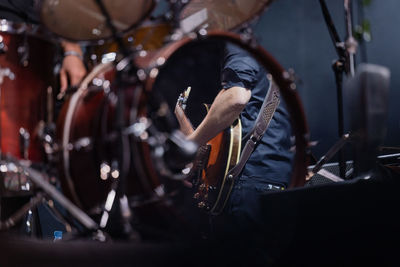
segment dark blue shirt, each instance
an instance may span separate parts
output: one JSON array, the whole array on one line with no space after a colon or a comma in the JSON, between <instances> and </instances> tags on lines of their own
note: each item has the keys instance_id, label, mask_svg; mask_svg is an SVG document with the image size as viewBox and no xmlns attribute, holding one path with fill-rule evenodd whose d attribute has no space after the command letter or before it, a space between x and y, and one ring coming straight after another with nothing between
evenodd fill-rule
<instances>
[{"instance_id":1,"label":"dark blue shirt","mask_svg":"<svg viewBox=\"0 0 400 267\"><path fill-rule=\"evenodd\" d=\"M245 183L270 183L287 187L289 184L292 170L293 154L290 150L292 145L291 140L291 128L290 119L285 107L282 97L281 101L272 119L266 132L247 162L239 180ZM251 97L245 108L240 115L244 136L252 129L269 87L269 83L264 68L251 56L247 52L232 44L227 44L225 51L221 80L223 89L227 89L234 86L239 86L251 90ZM243 140L243 146L247 140Z\"/></svg>"}]
</instances>

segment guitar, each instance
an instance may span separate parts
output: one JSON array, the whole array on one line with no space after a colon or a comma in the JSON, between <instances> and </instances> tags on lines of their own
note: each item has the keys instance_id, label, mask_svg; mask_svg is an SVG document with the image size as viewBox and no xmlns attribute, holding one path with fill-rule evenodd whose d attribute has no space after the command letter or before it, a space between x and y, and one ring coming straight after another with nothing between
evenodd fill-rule
<instances>
[{"instance_id":1,"label":"guitar","mask_svg":"<svg viewBox=\"0 0 400 267\"><path fill-rule=\"evenodd\" d=\"M242 127L239 117L231 126L225 129L209 141L204 146L200 147L196 157L193 163L193 166L188 178L192 181L193 196L198 207L214 215L221 213L226 204L234 183L226 183L227 175L228 171L238 163L240 157L242 137ZM184 108L190 91L190 86L188 89L179 96L177 104ZM209 112L209 106L205 104L206 111Z\"/></svg>"},{"instance_id":2,"label":"guitar","mask_svg":"<svg viewBox=\"0 0 400 267\"><path fill-rule=\"evenodd\" d=\"M204 147L200 148L198 155L200 163L197 166L201 165L196 177L193 181L193 187L195 191L193 198L197 201L198 207L214 215L220 214L224 208L231 192L233 187L233 183L226 183L228 171L238 163L240 157L242 138L242 128L240 119L238 118L232 125L221 132L209 141ZM207 110L208 112L208 106L206 106Z\"/></svg>"}]
</instances>

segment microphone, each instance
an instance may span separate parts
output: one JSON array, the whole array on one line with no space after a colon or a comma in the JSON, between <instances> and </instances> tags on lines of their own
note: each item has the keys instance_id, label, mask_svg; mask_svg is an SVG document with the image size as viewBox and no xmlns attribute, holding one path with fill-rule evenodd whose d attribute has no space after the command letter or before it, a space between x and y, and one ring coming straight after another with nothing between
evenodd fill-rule
<instances>
[{"instance_id":1,"label":"microphone","mask_svg":"<svg viewBox=\"0 0 400 267\"><path fill-rule=\"evenodd\" d=\"M359 65L354 77L349 78L346 82L344 91L347 97L349 106L351 131L354 144L354 174L357 176L365 174L369 172L376 167L376 163L378 154L378 147L382 145L386 136L388 111L388 99L390 79L390 71L386 67L377 65L364 63Z\"/></svg>"}]
</instances>

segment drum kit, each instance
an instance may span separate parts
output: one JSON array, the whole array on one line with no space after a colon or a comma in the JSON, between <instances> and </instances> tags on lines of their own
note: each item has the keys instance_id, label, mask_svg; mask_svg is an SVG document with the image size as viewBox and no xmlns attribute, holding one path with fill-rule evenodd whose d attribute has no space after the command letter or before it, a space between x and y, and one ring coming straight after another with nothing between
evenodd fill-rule
<instances>
[{"instance_id":1,"label":"drum kit","mask_svg":"<svg viewBox=\"0 0 400 267\"><path fill-rule=\"evenodd\" d=\"M130 0L43 0L40 7L41 26L15 24L4 20L0 20L0 196L3 200L0 206L0 231L6 231L22 220L40 203L59 202L62 212L56 212L70 232L108 234L118 236L151 236L159 233L184 231L191 227L191 222L183 211L185 174L190 168L198 148L194 143L186 140L180 131L173 113L177 97L188 86L192 86L192 94L188 104L187 112L195 126L203 117L195 103L211 103L218 90L218 58L220 44L231 43L248 52L271 74L288 106L295 140L295 158L293 169L292 187L304 185L306 173L307 124L291 73L282 68L278 62L256 42L250 29L250 23L258 18L273 0L224 1L220 0L170 0L159 17L153 15L161 3L156 1ZM54 72L57 56L56 42L62 39L78 42L85 48L88 73L76 90L69 89L61 101L61 108L56 109L57 78ZM27 204L7 216L2 213L9 197L15 198L28 197Z\"/></svg>"}]
</instances>

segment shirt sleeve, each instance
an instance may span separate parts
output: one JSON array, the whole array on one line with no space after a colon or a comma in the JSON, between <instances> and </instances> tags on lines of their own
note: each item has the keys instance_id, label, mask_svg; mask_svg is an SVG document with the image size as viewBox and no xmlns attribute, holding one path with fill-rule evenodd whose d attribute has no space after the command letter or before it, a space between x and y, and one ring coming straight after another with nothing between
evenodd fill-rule
<instances>
[{"instance_id":1,"label":"shirt sleeve","mask_svg":"<svg viewBox=\"0 0 400 267\"><path fill-rule=\"evenodd\" d=\"M232 87L237 86L252 90L256 85L258 81L257 79L257 75L260 70L260 67L256 60L244 50L232 44L228 43L225 48L224 58L221 75L221 84L223 89L227 89Z\"/></svg>"}]
</instances>

